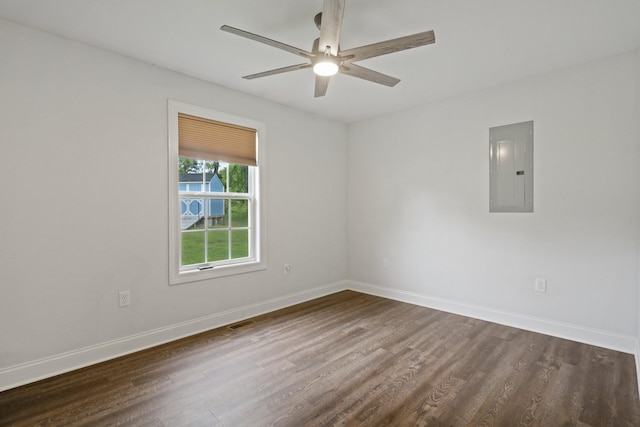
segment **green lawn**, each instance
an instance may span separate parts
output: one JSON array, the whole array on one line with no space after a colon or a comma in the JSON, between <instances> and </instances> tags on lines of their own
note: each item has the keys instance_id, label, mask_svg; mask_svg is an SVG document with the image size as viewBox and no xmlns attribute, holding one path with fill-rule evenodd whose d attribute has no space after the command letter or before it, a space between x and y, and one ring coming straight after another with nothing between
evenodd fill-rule
<instances>
[{"instance_id":1,"label":"green lawn","mask_svg":"<svg viewBox=\"0 0 640 427\"><path fill-rule=\"evenodd\" d=\"M228 228L228 212L225 207L226 215L217 224L205 229L204 224L200 224L193 228L194 231L187 231L182 233L182 265L186 265L225 260L229 259L229 234L231 242L231 259L240 258L249 256L249 230L237 230ZM239 200L231 201L232 219L232 227L248 227L248 202ZM208 255L205 261L205 234L208 240L207 249Z\"/></svg>"}]
</instances>

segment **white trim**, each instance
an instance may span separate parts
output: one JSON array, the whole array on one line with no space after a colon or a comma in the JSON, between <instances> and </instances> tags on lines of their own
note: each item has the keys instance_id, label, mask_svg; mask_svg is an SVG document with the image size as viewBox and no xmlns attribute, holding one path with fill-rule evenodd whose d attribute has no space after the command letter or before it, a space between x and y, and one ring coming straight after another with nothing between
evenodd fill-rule
<instances>
[{"instance_id":1,"label":"white trim","mask_svg":"<svg viewBox=\"0 0 640 427\"><path fill-rule=\"evenodd\" d=\"M520 315L428 296L402 290L386 288L355 281L342 281L322 286L190 320L115 340L22 364L0 369L0 392L19 386L149 348L212 329L253 317L344 290L351 290L474 318L592 345L598 346L635 355L636 372L640 372L640 341L636 338L580 326ZM636 377L640 388L640 375Z\"/></svg>"},{"instance_id":2,"label":"white trim","mask_svg":"<svg viewBox=\"0 0 640 427\"><path fill-rule=\"evenodd\" d=\"M438 298L397 289L386 288L359 282L349 281L349 289L356 291L439 310L539 333L631 354L637 354L638 350L637 339L633 337L587 327L501 311L479 306L466 304L455 301Z\"/></svg>"},{"instance_id":3,"label":"white trim","mask_svg":"<svg viewBox=\"0 0 640 427\"><path fill-rule=\"evenodd\" d=\"M35 361L0 369L0 392L26 384L132 353L240 321L347 289L345 281L334 283L244 306L133 335L119 339L48 357Z\"/></svg>"},{"instance_id":4,"label":"white trim","mask_svg":"<svg viewBox=\"0 0 640 427\"><path fill-rule=\"evenodd\" d=\"M638 385L638 389L640 392L640 339L636 339L636 344L634 356L635 356L636 373L636 377Z\"/></svg>"},{"instance_id":5,"label":"white trim","mask_svg":"<svg viewBox=\"0 0 640 427\"><path fill-rule=\"evenodd\" d=\"M168 157L169 225L169 284L173 285L267 269L266 238L266 187L266 150L267 140L266 123L206 108L168 99ZM178 185L178 112L255 129L257 134L258 179L251 181L255 184L250 187L251 206L254 210L255 226L252 234L251 251L252 255L250 259L244 262L236 262L232 260L226 265L215 265L213 269L181 271L180 264L180 209L179 196L177 191ZM225 193L224 198L236 198L234 193ZM253 178L256 168L250 167L249 173Z\"/></svg>"}]
</instances>

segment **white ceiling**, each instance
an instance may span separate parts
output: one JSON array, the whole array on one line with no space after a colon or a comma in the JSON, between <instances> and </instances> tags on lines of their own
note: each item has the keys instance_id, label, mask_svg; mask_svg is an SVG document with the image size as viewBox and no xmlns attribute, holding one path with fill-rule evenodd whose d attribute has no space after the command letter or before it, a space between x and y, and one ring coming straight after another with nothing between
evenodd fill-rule
<instances>
[{"instance_id":1,"label":"white ceiling","mask_svg":"<svg viewBox=\"0 0 640 427\"><path fill-rule=\"evenodd\" d=\"M304 62L304 58L218 30L225 24L308 50L318 34L312 18L322 7L322 0L0 0L0 17L122 54L205 80L346 123L372 117L476 90L640 48L640 0L347 0L341 38L341 48L346 49L433 29L436 35L436 44L362 61L358 64L402 79L396 87L390 88L344 75L333 76L326 97L313 98L314 73L309 69L247 81L240 76Z\"/></svg>"}]
</instances>

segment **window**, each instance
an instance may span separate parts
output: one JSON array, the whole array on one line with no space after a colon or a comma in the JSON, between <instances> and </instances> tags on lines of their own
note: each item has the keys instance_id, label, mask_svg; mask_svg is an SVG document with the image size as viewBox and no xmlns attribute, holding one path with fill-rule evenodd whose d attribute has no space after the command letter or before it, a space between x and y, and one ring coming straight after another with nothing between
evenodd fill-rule
<instances>
[{"instance_id":1,"label":"window","mask_svg":"<svg viewBox=\"0 0 640 427\"><path fill-rule=\"evenodd\" d=\"M259 122L170 100L169 105L169 156L170 284L175 284L253 271L266 268L264 230L261 226L264 222L264 210L260 184L264 173L264 124Z\"/></svg>"}]
</instances>

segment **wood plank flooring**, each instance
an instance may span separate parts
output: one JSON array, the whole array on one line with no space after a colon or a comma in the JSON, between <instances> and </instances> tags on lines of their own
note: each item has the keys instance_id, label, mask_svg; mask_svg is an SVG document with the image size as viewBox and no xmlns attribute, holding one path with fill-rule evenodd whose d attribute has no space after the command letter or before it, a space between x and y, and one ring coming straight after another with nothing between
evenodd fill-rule
<instances>
[{"instance_id":1,"label":"wood plank flooring","mask_svg":"<svg viewBox=\"0 0 640 427\"><path fill-rule=\"evenodd\" d=\"M0 393L0 426L27 426L395 426L640 426L640 407L633 356L630 355L350 291L345 291L252 319L239 328L221 328L50 379Z\"/></svg>"}]
</instances>

